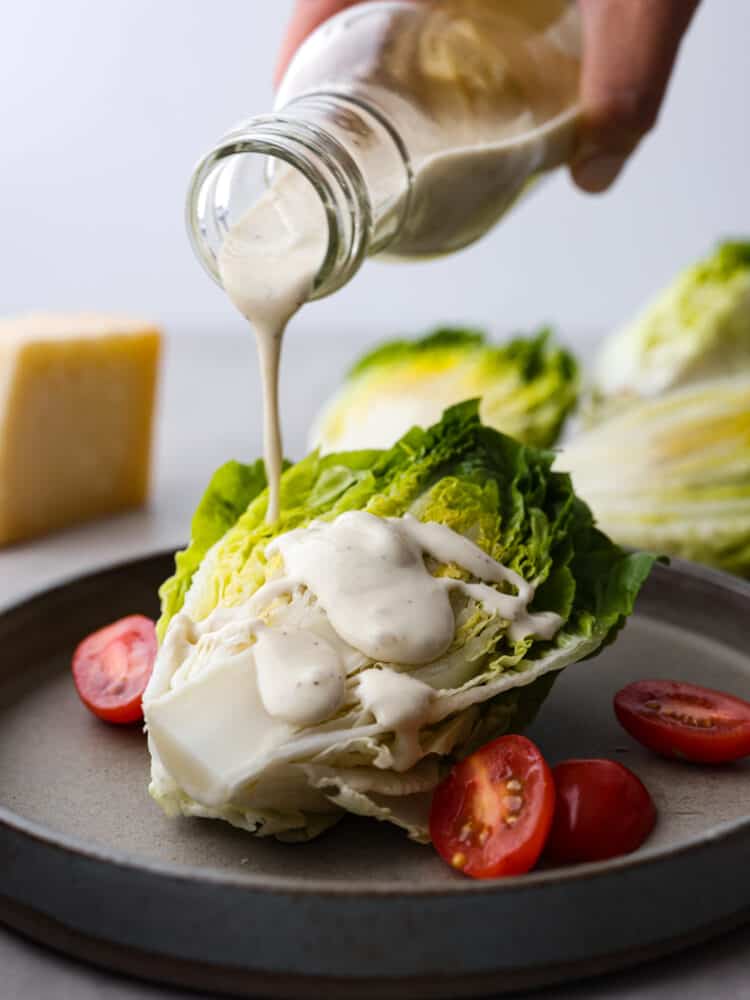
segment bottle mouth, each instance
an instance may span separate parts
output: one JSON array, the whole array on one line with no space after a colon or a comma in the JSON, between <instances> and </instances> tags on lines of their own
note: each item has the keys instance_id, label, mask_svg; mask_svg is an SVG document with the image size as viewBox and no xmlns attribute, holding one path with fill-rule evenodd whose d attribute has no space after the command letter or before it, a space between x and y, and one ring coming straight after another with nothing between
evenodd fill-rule
<instances>
[{"instance_id":1,"label":"bottle mouth","mask_svg":"<svg viewBox=\"0 0 750 1000\"><path fill-rule=\"evenodd\" d=\"M330 294L349 281L359 268L366 254L372 222L366 186L359 168L342 144L327 132L310 123L293 117L276 114L251 119L226 134L218 146L200 160L194 170L186 198L186 222L191 246L208 274L221 286L218 262L221 247L230 230L265 191L279 162L287 164L303 175L319 197L327 223L327 248L314 282L311 298L316 299Z\"/></svg>"}]
</instances>

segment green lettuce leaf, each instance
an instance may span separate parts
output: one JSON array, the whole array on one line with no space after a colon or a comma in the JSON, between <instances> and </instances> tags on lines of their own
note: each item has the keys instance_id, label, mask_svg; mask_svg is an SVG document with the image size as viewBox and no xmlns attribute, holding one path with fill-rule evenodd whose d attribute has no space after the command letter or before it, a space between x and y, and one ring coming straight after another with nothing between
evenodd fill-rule
<instances>
[{"instance_id":1,"label":"green lettuce leaf","mask_svg":"<svg viewBox=\"0 0 750 1000\"><path fill-rule=\"evenodd\" d=\"M261 459L248 466L232 459L215 471L193 517L191 524L191 539L187 548L175 555L175 574L161 586L159 591L162 604L162 618L158 625L159 635L162 639L167 622L182 606L193 577L207 552L239 518L250 502L266 488L267 483L264 464Z\"/></svg>"}]
</instances>

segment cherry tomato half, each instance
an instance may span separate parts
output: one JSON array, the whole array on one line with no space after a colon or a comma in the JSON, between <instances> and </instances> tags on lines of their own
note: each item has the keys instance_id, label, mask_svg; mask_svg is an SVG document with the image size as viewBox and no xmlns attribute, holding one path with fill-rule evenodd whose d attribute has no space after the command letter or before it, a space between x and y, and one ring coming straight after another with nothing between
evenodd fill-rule
<instances>
[{"instance_id":1,"label":"cherry tomato half","mask_svg":"<svg viewBox=\"0 0 750 1000\"><path fill-rule=\"evenodd\" d=\"M646 680L633 683L618 692L614 701L615 713L622 726L640 743L662 755L699 763L725 763L750 755L750 703L730 695L689 683L661 680Z\"/></svg>"},{"instance_id":2,"label":"cherry tomato half","mask_svg":"<svg viewBox=\"0 0 750 1000\"><path fill-rule=\"evenodd\" d=\"M455 766L448 777L439 785L433 796L430 817L430 832L433 843L441 857L458 870L474 878L488 878L525 873L534 866L544 846L552 820L555 799L554 784L550 770L537 747L524 736L509 735L494 740Z\"/></svg>"},{"instance_id":3,"label":"cherry tomato half","mask_svg":"<svg viewBox=\"0 0 750 1000\"><path fill-rule=\"evenodd\" d=\"M157 650L157 642L154 622L142 615L131 615L91 634L80 643L73 656L72 667L75 686L84 705L99 718L112 723L121 724L133 723L142 719L142 696L151 674Z\"/></svg>"},{"instance_id":4,"label":"cherry tomato half","mask_svg":"<svg viewBox=\"0 0 750 1000\"><path fill-rule=\"evenodd\" d=\"M640 847L653 828L656 820L656 809L648 791L638 777L620 763L605 759L572 759L558 764L552 771L556 788L556 811L544 854L550 859L562 864L601 860L629 853Z\"/></svg>"}]
</instances>

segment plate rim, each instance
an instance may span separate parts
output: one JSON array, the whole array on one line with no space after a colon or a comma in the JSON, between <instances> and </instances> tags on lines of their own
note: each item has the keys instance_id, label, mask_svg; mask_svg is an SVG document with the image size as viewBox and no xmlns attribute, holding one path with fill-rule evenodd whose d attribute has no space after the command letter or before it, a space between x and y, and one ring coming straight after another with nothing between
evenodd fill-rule
<instances>
[{"instance_id":1,"label":"plate rim","mask_svg":"<svg viewBox=\"0 0 750 1000\"><path fill-rule=\"evenodd\" d=\"M274 875L271 882L268 876L248 872L232 873L213 868L154 861L58 832L42 824L25 818L0 803L0 833L8 831L67 854L101 864L172 880L231 887L262 895L273 895L336 898L384 898L457 897L469 893L482 896L514 892L599 878L658 863L703 849L719 841L732 841L750 834L750 815L710 827L701 835L669 848L650 848L617 858L566 867L555 868L494 880L472 880L456 875L455 881L438 886L400 881L383 881L376 884L355 880L335 885L321 878L302 882L297 878ZM28 613L41 599L53 599L70 588L153 561L167 559L175 553L172 549L154 551L99 568L90 573L74 574L50 587L41 587L18 602L0 605L0 620L11 615ZM671 558L668 563L656 563L650 577L676 574L693 582L706 583L727 591L750 602L750 582L725 572L677 558ZM284 845L291 849L298 845Z\"/></svg>"}]
</instances>

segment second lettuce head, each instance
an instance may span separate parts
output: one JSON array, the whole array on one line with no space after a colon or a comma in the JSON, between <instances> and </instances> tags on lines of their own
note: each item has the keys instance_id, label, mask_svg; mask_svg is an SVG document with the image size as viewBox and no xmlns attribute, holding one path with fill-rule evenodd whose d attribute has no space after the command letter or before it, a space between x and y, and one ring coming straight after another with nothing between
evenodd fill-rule
<instances>
[{"instance_id":1,"label":"second lettuce head","mask_svg":"<svg viewBox=\"0 0 750 1000\"><path fill-rule=\"evenodd\" d=\"M484 423L529 444L547 448L556 442L565 418L578 401L578 367L571 353L553 343L551 333L547 328L530 337L520 337L503 344L490 343L483 332L470 329L442 328L420 339L388 341L361 358L351 370L337 394L324 406L312 430L310 445L325 452L367 448L387 448L412 426L428 426L438 420L444 409L466 399L481 398L480 411Z\"/></svg>"},{"instance_id":2,"label":"second lettuce head","mask_svg":"<svg viewBox=\"0 0 750 1000\"><path fill-rule=\"evenodd\" d=\"M685 268L628 323L605 339L594 362L591 391L586 407L590 422L597 422L643 399L652 399L675 389L744 371L750 374L750 241L726 240L699 261Z\"/></svg>"}]
</instances>

